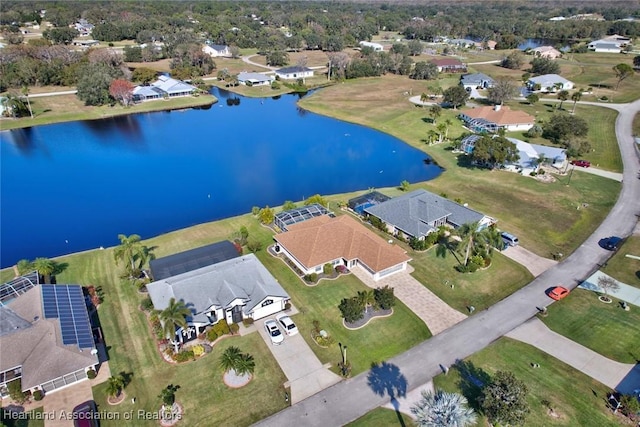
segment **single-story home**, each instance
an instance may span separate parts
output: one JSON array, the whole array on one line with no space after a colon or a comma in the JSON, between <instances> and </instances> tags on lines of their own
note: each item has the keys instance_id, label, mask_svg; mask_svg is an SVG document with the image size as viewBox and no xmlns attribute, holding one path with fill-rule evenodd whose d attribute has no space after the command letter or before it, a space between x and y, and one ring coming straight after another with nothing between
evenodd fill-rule
<instances>
[{"instance_id":1,"label":"single-story home","mask_svg":"<svg viewBox=\"0 0 640 427\"><path fill-rule=\"evenodd\" d=\"M591 41L588 45L588 49L596 52L611 53L620 53L624 47L631 43L632 39L627 37L616 34L602 38L598 40Z\"/></svg>"},{"instance_id":2,"label":"single-story home","mask_svg":"<svg viewBox=\"0 0 640 427\"><path fill-rule=\"evenodd\" d=\"M475 89L479 88L482 89L486 89L494 86L495 81L492 78L483 73L474 73L472 74L466 74L461 77L461 83L465 89Z\"/></svg>"},{"instance_id":3,"label":"single-story home","mask_svg":"<svg viewBox=\"0 0 640 427\"><path fill-rule=\"evenodd\" d=\"M366 214L376 217L385 223L389 233L407 238L417 238L421 240L429 234L437 230L441 226L448 226L456 228L468 223L478 222L480 227L486 227L496 222L494 219L472 209L440 196L422 189L419 189L364 209Z\"/></svg>"},{"instance_id":4,"label":"single-story home","mask_svg":"<svg viewBox=\"0 0 640 427\"><path fill-rule=\"evenodd\" d=\"M149 264L153 280L161 280L184 273L214 264L238 257L242 254L242 250L229 241L221 241L215 243L185 251L164 257L151 260Z\"/></svg>"},{"instance_id":5,"label":"single-story home","mask_svg":"<svg viewBox=\"0 0 640 427\"><path fill-rule=\"evenodd\" d=\"M534 125L535 121L534 117L522 111L512 110L507 106L495 105L497 106L485 106L473 108L462 109L459 116L465 123L468 128L475 132L496 132L501 128L507 131L515 131L528 130Z\"/></svg>"},{"instance_id":6,"label":"single-story home","mask_svg":"<svg viewBox=\"0 0 640 427\"><path fill-rule=\"evenodd\" d=\"M455 46L462 48L466 48L475 47L476 43L476 41L469 39L448 39L447 44Z\"/></svg>"},{"instance_id":7,"label":"single-story home","mask_svg":"<svg viewBox=\"0 0 640 427\"><path fill-rule=\"evenodd\" d=\"M0 396L5 397L9 395L7 384L20 379L22 390L32 392L38 389L46 393L50 393L87 379L87 371L96 369L99 363L98 354L90 321L86 302L80 285L64 285L38 284L37 280L18 283L24 278L18 278L10 282L0 285L2 298L0 305L0 348L3 354L0 358ZM19 287L20 291L13 294L13 290Z\"/></svg>"},{"instance_id":8,"label":"single-story home","mask_svg":"<svg viewBox=\"0 0 640 427\"><path fill-rule=\"evenodd\" d=\"M313 70L307 67L299 66L293 66L281 68L275 71L276 76L282 79L297 79L301 78L303 79L308 77L312 77L314 74Z\"/></svg>"},{"instance_id":9,"label":"single-story home","mask_svg":"<svg viewBox=\"0 0 640 427\"><path fill-rule=\"evenodd\" d=\"M175 97L192 95L197 89L196 87L176 79L161 74L158 79L149 86L136 86L133 91L133 95L134 101L142 101Z\"/></svg>"},{"instance_id":10,"label":"single-story home","mask_svg":"<svg viewBox=\"0 0 640 427\"><path fill-rule=\"evenodd\" d=\"M560 148L528 143L515 138L506 138L517 146L519 157L518 161L504 165L505 169L510 171L522 173L524 175L528 175L532 172L537 172L542 163L550 165L557 169L562 170L567 166L567 158L565 150ZM461 140L461 150L467 154L471 154L474 150L476 141L482 137L479 135L469 135Z\"/></svg>"},{"instance_id":11,"label":"single-story home","mask_svg":"<svg viewBox=\"0 0 640 427\"><path fill-rule=\"evenodd\" d=\"M96 40L89 39L87 40L83 40L77 39L72 41L72 45L77 46L84 47L82 48L87 48L95 46L98 46L100 42Z\"/></svg>"},{"instance_id":12,"label":"single-story home","mask_svg":"<svg viewBox=\"0 0 640 427\"><path fill-rule=\"evenodd\" d=\"M320 204L315 203L313 204L307 205L283 211L274 215L274 225L278 227L282 231L288 231L288 229L291 225L305 221L322 215L335 216L333 213Z\"/></svg>"},{"instance_id":13,"label":"single-story home","mask_svg":"<svg viewBox=\"0 0 640 427\"><path fill-rule=\"evenodd\" d=\"M543 58L554 59L561 57L562 53L558 50L551 46L542 46L531 49L532 54L539 57Z\"/></svg>"},{"instance_id":14,"label":"single-story home","mask_svg":"<svg viewBox=\"0 0 640 427\"><path fill-rule=\"evenodd\" d=\"M359 44L362 47L367 47L371 48L375 51L383 51L383 47L381 44L372 42L364 41L360 41Z\"/></svg>"},{"instance_id":15,"label":"single-story home","mask_svg":"<svg viewBox=\"0 0 640 427\"><path fill-rule=\"evenodd\" d=\"M527 85L530 90L545 92L554 92L562 90L570 90L574 88L574 83L557 74L547 74L533 77L532 77L527 81Z\"/></svg>"},{"instance_id":16,"label":"single-story home","mask_svg":"<svg viewBox=\"0 0 640 427\"><path fill-rule=\"evenodd\" d=\"M458 60L453 58L442 58L440 59L434 59L430 61L432 63L436 65L439 72L448 73L462 73L467 71L467 68L465 64Z\"/></svg>"},{"instance_id":17,"label":"single-story home","mask_svg":"<svg viewBox=\"0 0 640 427\"><path fill-rule=\"evenodd\" d=\"M254 254L249 254L210 265L150 283L147 288L155 309L162 310L167 307L171 298L183 302L192 312L186 319L189 326L187 330L179 329L176 334L182 342L193 339L207 326L215 324L223 318L229 323L238 323L247 318L257 320L282 311L290 298L284 289L260 262Z\"/></svg>"},{"instance_id":18,"label":"single-story home","mask_svg":"<svg viewBox=\"0 0 640 427\"><path fill-rule=\"evenodd\" d=\"M201 50L212 57L231 57L232 55L229 46L225 45L210 44L206 44Z\"/></svg>"},{"instance_id":19,"label":"single-story home","mask_svg":"<svg viewBox=\"0 0 640 427\"><path fill-rule=\"evenodd\" d=\"M238 74L238 82L243 85L254 86L259 86L270 85L275 79L273 76L269 76L265 74L261 73L251 72L247 72L243 71Z\"/></svg>"},{"instance_id":20,"label":"single-story home","mask_svg":"<svg viewBox=\"0 0 640 427\"><path fill-rule=\"evenodd\" d=\"M324 264L329 264L335 267L341 265L351 268L357 265L362 266L371 276L376 281L407 268L407 262L411 259L402 248L386 241L357 220L348 215L332 217L324 215L289 226L289 231L273 236L276 242L275 251L283 253L293 264L305 274L318 273L322 272Z\"/></svg>"}]
</instances>

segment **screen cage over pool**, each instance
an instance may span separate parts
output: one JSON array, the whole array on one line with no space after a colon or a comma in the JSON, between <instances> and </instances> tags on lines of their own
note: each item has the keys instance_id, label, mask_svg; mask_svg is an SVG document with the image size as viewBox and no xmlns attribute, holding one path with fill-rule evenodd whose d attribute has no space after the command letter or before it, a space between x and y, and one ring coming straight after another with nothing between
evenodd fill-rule
<instances>
[{"instance_id":1,"label":"screen cage over pool","mask_svg":"<svg viewBox=\"0 0 640 427\"><path fill-rule=\"evenodd\" d=\"M323 215L333 215L332 213L320 204L313 204L281 212L275 215L274 222L279 229L283 231L287 231L289 226L316 217Z\"/></svg>"},{"instance_id":2,"label":"screen cage over pool","mask_svg":"<svg viewBox=\"0 0 640 427\"><path fill-rule=\"evenodd\" d=\"M348 201L348 207L353 211L359 214L359 215L363 215L366 208L373 206L386 201L391 198L377 191L372 191L357 197L353 198Z\"/></svg>"}]
</instances>

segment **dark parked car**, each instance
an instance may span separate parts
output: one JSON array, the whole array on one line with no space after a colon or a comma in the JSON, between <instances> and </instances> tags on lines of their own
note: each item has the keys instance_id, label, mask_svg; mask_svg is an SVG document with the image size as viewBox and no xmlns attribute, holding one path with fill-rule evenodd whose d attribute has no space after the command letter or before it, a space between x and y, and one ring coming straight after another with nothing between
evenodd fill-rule
<instances>
[{"instance_id":1,"label":"dark parked car","mask_svg":"<svg viewBox=\"0 0 640 427\"><path fill-rule=\"evenodd\" d=\"M603 244L604 248L611 251L615 251L619 248L621 244L623 239L619 237L615 236L612 236L605 239Z\"/></svg>"},{"instance_id":2,"label":"dark parked car","mask_svg":"<svg viewBox=\"0 0 640 427\"><path fill-rule=\"evenodd\" d=\"M589 161L585 160L573 160L572 159L571 164L576 166L583 167L587 168L591 166L591 164Z\"/></svg>"}]
</instances>

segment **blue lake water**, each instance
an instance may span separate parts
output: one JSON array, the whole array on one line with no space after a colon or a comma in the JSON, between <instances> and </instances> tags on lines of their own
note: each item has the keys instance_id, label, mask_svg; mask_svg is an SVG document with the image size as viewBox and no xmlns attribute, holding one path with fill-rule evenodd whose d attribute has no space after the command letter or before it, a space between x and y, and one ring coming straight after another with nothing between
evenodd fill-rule
<instances>
[{"instance_id":1,"label":"blue lake water","mask_svg":"<svg viewBox=\"0 0 640 427\"><path fill-rule=\"evenodd\" d=\"M390 136L367 128L309 113L296 106L299 96L287 95L277 99L245 98L214 89L219 101L210 108L140 114L102 120L75 122L0 132L0 265L5 268L24 258L52 257L73 252L118 244L117 234L138 234L145 238L196 224L249 212L253 206L280 205L286 200L299 201L314 194L330 194L397 185L403 180L414 182L429 180L441 173L439 166L425 163L426 155Z\"/></svg>"}]
</instances>

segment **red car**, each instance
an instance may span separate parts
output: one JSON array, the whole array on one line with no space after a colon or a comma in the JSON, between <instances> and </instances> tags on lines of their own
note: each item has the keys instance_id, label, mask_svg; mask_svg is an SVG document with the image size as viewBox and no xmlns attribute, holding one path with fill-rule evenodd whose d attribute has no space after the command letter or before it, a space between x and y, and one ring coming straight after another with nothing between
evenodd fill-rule
<instances>
[{"instance_id":1,"label":"red car","mask_svg":"<svg viewBox=\"0 0 640 427\"><path fill-rule=\"evenodd\" d=\"M591 164L589 161L583 160L573 160L572 159L571 164L576 166L583 167L587 168L591 166Z\"/></svg>"},{"instance_id":2,"label":"red car","mask_svg":"<svg viewBox=\"0 0 640 427\"><path fill-rule=\"evenodd\" d=\"M557 286L550 290L548 294L549 297L557 301L565 297L569 294L569 290L561 286Z\"/></svg>"}]
</instances>

